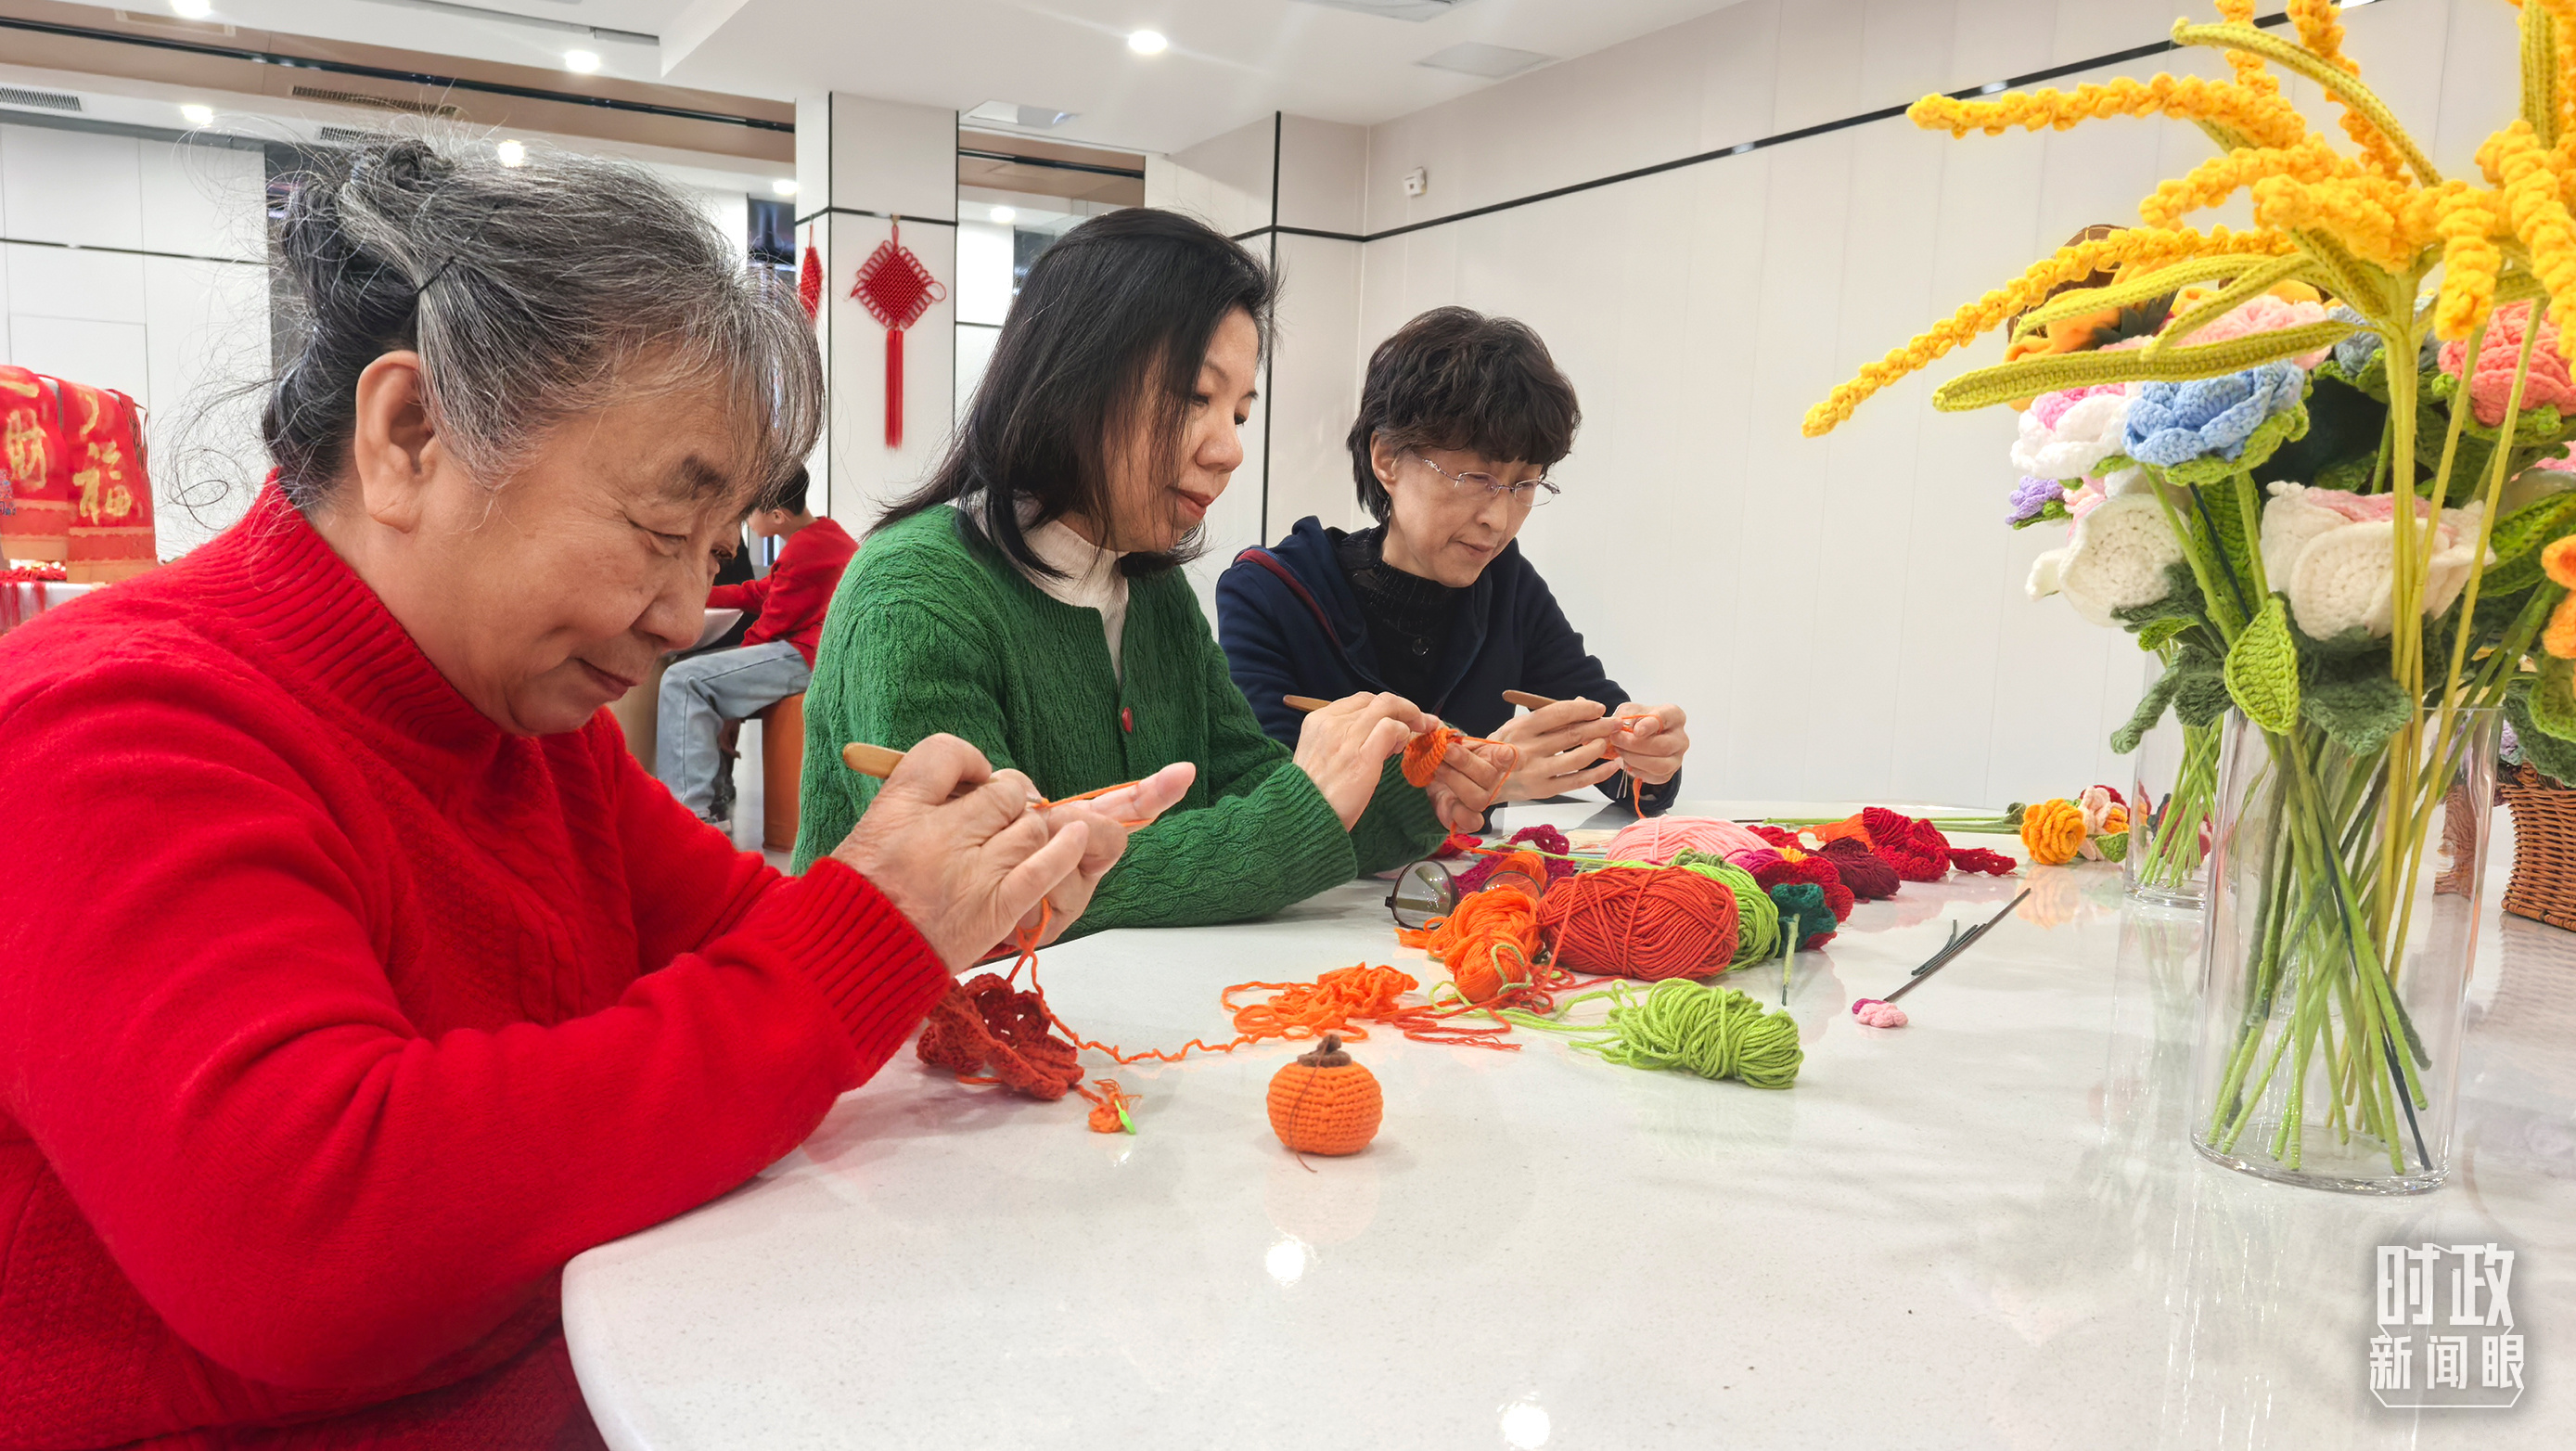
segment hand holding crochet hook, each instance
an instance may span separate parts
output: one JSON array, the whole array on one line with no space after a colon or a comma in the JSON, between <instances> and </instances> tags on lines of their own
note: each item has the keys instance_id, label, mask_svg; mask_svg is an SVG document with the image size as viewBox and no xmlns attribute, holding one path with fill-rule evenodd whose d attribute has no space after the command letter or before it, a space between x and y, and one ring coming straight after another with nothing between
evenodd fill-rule
<instances>
[{"instance_id":1,"label":"hand holding crochet hook","mask_svg":"<svg viewBox=\"0 0 2576 1451\"><path fill-rule=\"evenodd\" d=\"M903 753L859 742L844 747L845 765L886 782L834 857L866 876L913 922L953 971L971 964L1016 930L1044 932L1051 941L1083 913L1100 881L1123 853L1130 831L1147 825L1181 799L1195 775L1195 765L1179 762L1141 780L1052 804L1017 770L995 771L980 751L957 737L935 734Z\"/></svg>"},{"instance_id":2,"label":"hand holding crochet hook","mask_svg":"<svg viewBox=\"0 0 2576 1451\"><path fill-rule=\"evenodd\" d=\"M1530 711L1497 729L1493 739L1521 744L1527 764L1504 793L1504 799L1534 799L1596 784L1621 769L1642 785L1660 785L1672 779L1689 747L1685 712L1677 705L1622 704L1613 712L1585 699L1558 700L1524 691L1505 690L1502 699ZM1598 754L1601 765L1587 765Z\"/></svg>"}]
</instances>

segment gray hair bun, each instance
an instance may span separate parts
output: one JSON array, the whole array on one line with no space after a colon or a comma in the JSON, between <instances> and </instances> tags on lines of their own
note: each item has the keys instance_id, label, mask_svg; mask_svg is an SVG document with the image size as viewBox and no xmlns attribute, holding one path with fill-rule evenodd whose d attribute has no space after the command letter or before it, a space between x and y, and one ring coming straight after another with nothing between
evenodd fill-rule
<instances>
[{"instance_id":1,"label":"gray hair bun","mask_svg":"<svg viewBox=\"0 0 2576 1451\"><path fill-rule=\"evenodd\" d=\"M344 472L353 435L357 377L380 355L410 348L421 353L433 422L469 470L496 487L521 465L540 434L568 417L603 406L633 387L728 390L757 434L753 471L763 492L786 479L811 451L822 424L822 373L812 333L791 288L750 267L691 200L653 174L628 163L531 147L515 168L472 141L400 136L329 154L292 179L277 252L292 356L269 389L261 430L289 500L310 513L326 503Z\"/></svg>"}]
</instances>

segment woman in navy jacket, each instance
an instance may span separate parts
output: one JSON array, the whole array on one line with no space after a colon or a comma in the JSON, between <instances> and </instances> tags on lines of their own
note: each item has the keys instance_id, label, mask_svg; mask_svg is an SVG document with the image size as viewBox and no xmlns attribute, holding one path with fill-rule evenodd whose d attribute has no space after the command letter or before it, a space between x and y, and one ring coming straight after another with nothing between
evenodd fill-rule
<instances>
[{"instance_id":1,"label":"woman in navy jacket","mask_svg":"<svg viewBox=\"0 0 2576 1451\"><path fill-rule=\"evenodd\" d=\"M1359 500L1380 524L1350 534L1305 517L1274 549L1246 549L1218 583L1219 634L1235 681L1272 737L1294 743L1301 715L1283 700L1289 693L1335 699L1360 691L1391 691L1469 733L1517 745L1520 760L1497 800L1537 799L1597 784L1614 800L1652 816L1675 800L1687 737L1680 707L1631 703L1570 624L1513 539L1531 510L1558 491L1544 471L1568 454L1580 416L1573 391L1534 332L1521 323L1450 306L1421 314L1376 349L1349 439ZM1501 693L1511 688L1560 702L1518 717Z\"/></svg>"}]
</instances>

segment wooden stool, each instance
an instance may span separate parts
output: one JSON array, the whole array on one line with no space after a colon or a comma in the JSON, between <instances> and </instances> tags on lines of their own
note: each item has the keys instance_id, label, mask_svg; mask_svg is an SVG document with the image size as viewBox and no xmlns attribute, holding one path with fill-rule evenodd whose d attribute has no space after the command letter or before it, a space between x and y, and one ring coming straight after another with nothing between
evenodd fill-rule
<instances>
[{"instance_id":1,"label":"wooden stool","mask_svg":"<svg viewBox=\"0 0 2576 1451\"><path fill-rule=\"evenodd\" d=\"M799 805L804 737L801 692L784 697L756 714L763 724L764 849L786 852L794 848L799 824Z\"/></svg>"}]
</instances>

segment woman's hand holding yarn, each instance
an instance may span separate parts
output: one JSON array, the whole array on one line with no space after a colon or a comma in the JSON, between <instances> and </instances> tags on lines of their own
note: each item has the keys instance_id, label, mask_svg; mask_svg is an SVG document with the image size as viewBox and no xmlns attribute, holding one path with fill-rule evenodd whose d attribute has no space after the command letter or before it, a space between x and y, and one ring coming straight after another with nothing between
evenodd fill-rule
<instances>
[{"instance_id":1,"label":"woman's hand holding yarn","mask_svg":"<svg viewBox=\"0 0 2576 1451\"><path fill-rule=\"evenodd\" d=\"M1489 741L1478 743L1463 742L1444 753L1426 792L1439 820L1451 833L1480 831L1488 803L1504 799L1498 794L1510 775L1516 758L1509 747Z\"/></svg>"},{"instance_id":2,"label":"woman's hand holding yarn","mask_svg":"<svg viewBox=\"0 0 2576 1451\"><path fill-rule=\"evenodd\" d=\"M944 734L928 737L908 751L833 856L866 877L913 924L953 972L972 964L1034 914L1043 900L1081 867L1092 842L1088 822L1068 817L1052 829L1047 815L1031 808L1042 799L1027 777L1016 771L995 772L981 752L959 737Z\"/></svg>"},{"instance_id":3,"label":"woman's hand holding yarn","mask_svg":"<svg viewBox=\"0 0 2576 1451\"><path fill-rule=\"evenodd\" d=\"M1415 735L1438 727L1439 722L1399 695L1361 692L1343 698L1305 716L1293 762L1310 777L1347 829L1355 827L1377 788L1386 759L1404 748Z\"/></svg>"},{"instance_id":4,"label":"woman's hand holding yarn","mask_svg":"<svg viewBox=\"0 0 2576 1451\"><path fill-rule=\"evenodd\" d=\"M1183 798L1196 774L1196 764L1180 761L1143 779L1097 796L1077 798L1041 809L1051 833L1077 823L1087 832L1081 860L1020 923L1020 931L1039 934L1039 946L1053 941L1085 911L1101 879L1119 861L1131 832L1149 824Z\"/></svg>"},{"instance_id":5,"label":"woman's hand holding yarn","mask_svg":"<svg viewBox=\"0 0 2576 1451\"><path fill-rule=\"evenodd\" d=\"M1505 783L1496 801L1534 800L1571 792L1604 781L1619 770L1619 761L1610 757L1610 742L1619 729L1598 702L1575 698L1529 711L1504 723L1489 739L1518 748L1519 764Z\"/></svg>"},{"instance_id":6,"label":"woman's hand holding yarn","mask_svg":"<svg viewBox=\"0 0 2576 1451\"><path fill-rule=\"evenodd\" d=\"M1647 785L1661 785L1670 780L1680 769L1689 745L1683 708L1670 704L1647 706L1630 703L1619 706L1612 719L1633 722L1616 743L1620 765L1636 780Z\"/></svg>"}]
</instances>

